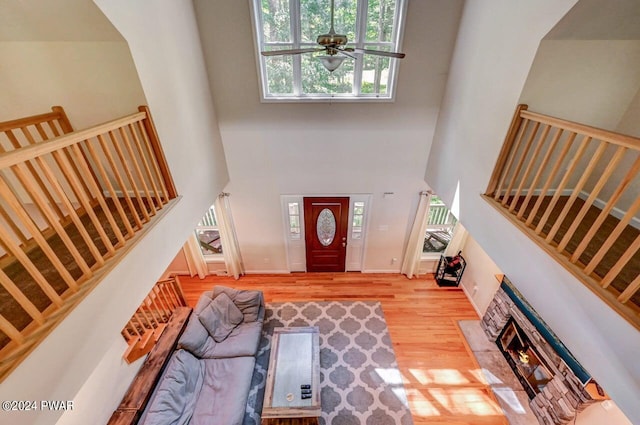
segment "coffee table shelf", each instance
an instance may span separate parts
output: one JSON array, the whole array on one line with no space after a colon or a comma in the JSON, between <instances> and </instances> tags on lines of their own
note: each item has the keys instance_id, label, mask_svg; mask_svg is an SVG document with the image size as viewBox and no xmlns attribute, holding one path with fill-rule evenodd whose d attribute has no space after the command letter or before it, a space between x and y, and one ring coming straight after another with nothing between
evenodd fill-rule
<instances>
[{"instance_id":1,"label":"coffee table shelf","mask_svg":"<svg viewBox=\"0 0 640 425\"><path fill-rule=\"evenodd\" d=\"M298 418L305 420L300 423L313 423L313 418L319 418L321 411L320 395L319 332L318 327L282 327L275 328L271 342L271 348L262 414L262 425L282 423L280 419L289 418L293 419ZM303 392L308 392L305 386L309 386L310 398L302 398ZM286 423L296 423L290 421Z\"/></svg>"}]
</instances>

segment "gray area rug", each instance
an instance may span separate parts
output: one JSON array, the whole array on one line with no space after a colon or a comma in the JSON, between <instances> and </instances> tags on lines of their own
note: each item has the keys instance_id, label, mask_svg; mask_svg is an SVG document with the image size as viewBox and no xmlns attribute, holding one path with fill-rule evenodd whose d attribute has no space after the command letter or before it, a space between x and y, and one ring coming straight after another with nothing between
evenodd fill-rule
<instances>
[{"instance_id":1,"label":"gray area rug","mask_svg":"<svg viewBox=\"0 0 640 425\"><path fill-rule=\"evenodd\" d=\"M266 307L266 316L243 425L256 425L260 423L270 351L271 336L275 327L290 326L318 326L320 332L321 394L322 414L319 425L413 425L412 418L381 306L379 302L337 302L270 303Z\"/></svg>"}]
</instances>

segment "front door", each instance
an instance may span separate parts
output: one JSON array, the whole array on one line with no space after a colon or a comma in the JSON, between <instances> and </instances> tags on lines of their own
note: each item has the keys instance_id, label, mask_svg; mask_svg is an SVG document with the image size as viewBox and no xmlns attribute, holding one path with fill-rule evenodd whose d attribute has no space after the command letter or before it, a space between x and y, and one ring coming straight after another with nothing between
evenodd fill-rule
<instances>
[{"instance_id":1,"label":"front door","mask_svg":"<svg viewBox=\"0 0 640 425\"><path fill-rule=\"evenodd\" d=\"M349 208L349 197L314 197L310 198L304 197L305 238L306 246L306 268L308 272L345 272L345 263L347 239Z\"/></svg>"}]
</instances>

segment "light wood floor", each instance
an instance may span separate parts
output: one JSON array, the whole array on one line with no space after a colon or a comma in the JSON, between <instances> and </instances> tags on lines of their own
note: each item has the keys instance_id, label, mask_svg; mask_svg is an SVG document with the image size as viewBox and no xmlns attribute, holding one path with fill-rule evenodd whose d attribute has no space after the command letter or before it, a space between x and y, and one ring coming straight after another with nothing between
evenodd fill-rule
<instances>
[{"instance_id":1,"label":"light wood floor","mask_svg":"<svg viewBox=\"0 0 640 425\"><path fill-rule=\"evenodd\" d=\"M432 278L422 277L410 280L401 275L388 274L332 273L296 273L289 275L247 275L236 281L231 278L212 276L202 279L179 276L188 302L193 307L201 293L217 284L246 289L260 288L264 293L266 302L302 301L309 300L377 300L381 302L416 425L471 425L508 424L491 391L484 381L479 367L467 346L457 325L458 320L479 318L461 289L455 288L438 288Z\"/></svg>"}]
</instances>

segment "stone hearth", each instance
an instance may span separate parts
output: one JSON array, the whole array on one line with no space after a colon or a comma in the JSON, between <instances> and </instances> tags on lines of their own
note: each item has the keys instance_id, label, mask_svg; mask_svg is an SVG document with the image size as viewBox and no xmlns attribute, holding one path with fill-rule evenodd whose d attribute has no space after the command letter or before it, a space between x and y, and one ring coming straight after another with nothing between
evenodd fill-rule
<instances>
[{"instance_id":1,"label":"stone hearth","mask_svg":"<svg viewBox=\"0 0 640 425\"><path fill-rule=\"evenodd\" d=\"M491 341L496 341L512 317L532 345L543 364L553 377L536 395L529 388L530 407L540 423L544 425L566 424L573 420L579 412L595 401L585 387L592 380L571 354L558 339L510 282L505 278L482 319L481 324L483 329Z\"/></svg>"}]
</instances>

